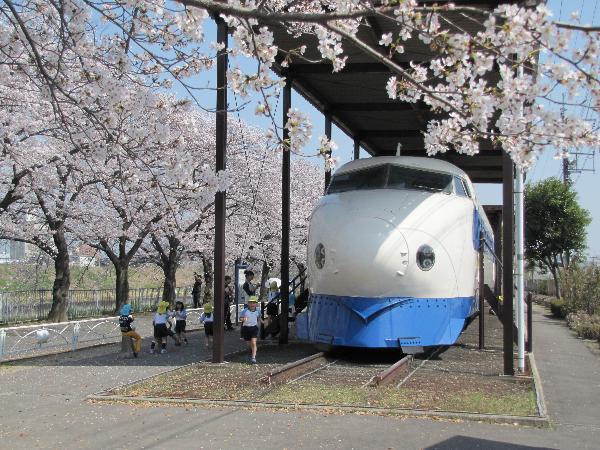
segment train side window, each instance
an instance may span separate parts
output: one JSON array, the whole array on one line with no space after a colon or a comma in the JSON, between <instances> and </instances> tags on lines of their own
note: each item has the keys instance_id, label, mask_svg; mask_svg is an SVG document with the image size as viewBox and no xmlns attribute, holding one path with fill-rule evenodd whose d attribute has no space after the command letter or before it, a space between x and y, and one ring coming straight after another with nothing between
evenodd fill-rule
<instances>
[{"instance_id":1,"label":"train side window","mask_svg":"<svg viewBox=\"0 0 600 450\"><path fill-rule=\"evenodd\" d=\"M461 180L462 184L467 196L470 198L473 198L468 185L466 181L462 179Z\"/></svg>"},{"instance_id":2,"label":"train side window","mask_svg":"<svg viewBox=\"0 0 600 450\"><path fill-rule=\"evenodd\" d=\"M385 186L387 172L387 168L385 165L381 165L360 170L334 175L331 181L327 193L330 194L360 190L383 189Z\"/></svg>"},{"instance_id":3,"label":"train side window","mask_svg":"<svg viewBox=\"0 0 600 450\"><path fill-rule=\"evenodd\" d=\"M467 197L469 196L467 192L463 182L459 177L455 176L454 177L454 186L456 195L463 197Z\"/></svg>"}]
</instances>

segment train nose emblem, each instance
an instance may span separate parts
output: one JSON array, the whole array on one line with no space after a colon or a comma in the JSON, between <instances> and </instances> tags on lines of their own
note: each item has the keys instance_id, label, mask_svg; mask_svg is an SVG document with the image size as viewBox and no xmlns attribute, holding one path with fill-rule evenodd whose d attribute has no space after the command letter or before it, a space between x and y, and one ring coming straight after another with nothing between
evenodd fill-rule
<instances>
[{"instance_id":1,"label":"train nose emblem","mask_svg":"<svg viewBox=\"0 0 600 450\"><path fill-rule=\"evenodd\" d=\"M318 269L322 269L324 267L325 261L325 249L324 244L320 243L316 246L315 251L315 264Z\"/></svg>"}]
</instances>

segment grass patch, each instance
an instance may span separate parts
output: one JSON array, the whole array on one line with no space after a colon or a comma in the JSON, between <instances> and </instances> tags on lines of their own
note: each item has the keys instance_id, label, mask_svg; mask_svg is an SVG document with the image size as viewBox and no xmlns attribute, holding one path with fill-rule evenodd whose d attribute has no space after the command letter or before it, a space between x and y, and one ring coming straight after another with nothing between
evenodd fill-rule
<instances>
[{"instance_id":1,"label":"grass patch","mask_svg":"<svg viewBox=\"0 0 600 450\"><path fill-rule=\"evenodd\" d=\"M371 395L371 389L351 386L338 385L334 386L311 383L300 383L286 384L274 389L265 396L265 400L279 403L302 404L323 404L327 405L372 406L369 398Z\"/></svg>"},{"instance_id":2,"label":"grass patch","mask_svg":"<svg viewBox=\"0 0 600 450\"><path fill-rule=\"evenodd\" d=\"M126 387L113 390L109 394L146 397L189 398L221 400L238 400L261 401L293 405L305 405L350 406L395 409L411 409L527 416L536 415L536 400L532 384L519 384L501 379L491 387L466 385L457 390L439 383L436 389L413 386L364 387L342 383L302 380L289 384L266 386L256 382L268 370L245 364L232 363L221 367L202 363L157 376Z\"/></svg>"},{"instance_id":3,"label":"grass patch","mask_svg":"<svg viewBox=\"0 0 600 450\"><path fill-rule=\"evenodd\" d=\"M464 411L493 414L501 414L521 416L534 415L537 413L536 399L534 391L531 389L526 391L498 396L492 393L472 392L466 392L459 396L452 396L449 400L449 407L459 411Z\"/></svg>"}]
</instances>

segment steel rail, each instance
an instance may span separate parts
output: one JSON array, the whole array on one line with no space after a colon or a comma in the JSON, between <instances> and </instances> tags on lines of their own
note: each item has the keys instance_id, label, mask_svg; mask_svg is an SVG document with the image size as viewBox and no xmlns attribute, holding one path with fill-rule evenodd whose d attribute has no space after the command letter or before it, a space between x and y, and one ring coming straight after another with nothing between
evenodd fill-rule
<instances>
[{"instance_id":1,"label":"steel rail","mask_svg":"<svg viewBox=\"0 0 600 450\"><path fill-rule=\"evenodd\" d=\"M400 376L405 374L409 371L411 363L413 359L413 355L407 355L389 367L382 371L373 378L372 384L375 386L384 386L393 382Z\"/></svg>"},{"instance_id":2,"label":"steel rail","mask_svg":"<svg viewBox=\"0 0 600 450\"><path fill-rule=\"evenodd\" d=\"M261 383L269 385L274 384L280 384L308 372L313 369L324 364L326 361L324 352L319 352L308 357L292 362L268 372L264 377L259 380Z\"/></svg>"}]
</instances>

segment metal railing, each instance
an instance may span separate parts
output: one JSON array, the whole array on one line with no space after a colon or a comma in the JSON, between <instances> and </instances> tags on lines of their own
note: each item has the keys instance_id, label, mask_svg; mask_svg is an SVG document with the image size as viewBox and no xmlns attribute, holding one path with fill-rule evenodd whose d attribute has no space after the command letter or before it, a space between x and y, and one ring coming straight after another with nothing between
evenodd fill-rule
<instances>
[{"instance_id":1,"label":"metal railing","mask_svg":"<svg viewBox=\"0 0 600 450\"><path fill-rule=\"evenodd\" d=\"M114 343L120 341L121 334L118 317L104 317L94 319L10 327L0 328L0 361L72 351L93 345ZM199 318L202 313L202 308L188 309L188 314L186 330L189 331L200 328ZM136 317L137 330L142 337L152 335L151 317Z\"/></svg>"},{"instance_id":2,"label":"metal railing","mask_svg":"<svg viewBox=\"0 0 600 450\"><path fill-rule=\"evenodd\" d=\"M305 284L307 279L307 270L308 269L304 268L289 282L288 286L289 290L288 289L289 294L295 293L293 294L296 296L295 290L299 290L298 297L305 288ZM279 312L281 309L281 290L267 303L274 303L277 305ZM264 306L264 302L261 302L261 316L264 321L265 315L266 310Z\"/></svg>"},{"instance_id":3,"label":"metal railing","mask_svg":"<svg viewBox=\"0 0 600 450\"><path fill-rule=\"evenodd\" d=\"M16 291L0 293L0 323L6 324L33 321L46 320L52 305L52 290L33 290L31 291ZM67 313L70 320L80 318L105 316L114 312L116 302L114 289L104 289L102 290L70 290L68 297L68 309ZM162 297L162 288L129 289L129 299L134 311L138 312L149 311L154 309ZM187 303L191 303L191 287L176 288L176 298Z\"/></svg>"}]
</instances>

